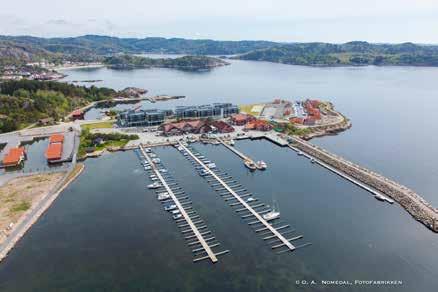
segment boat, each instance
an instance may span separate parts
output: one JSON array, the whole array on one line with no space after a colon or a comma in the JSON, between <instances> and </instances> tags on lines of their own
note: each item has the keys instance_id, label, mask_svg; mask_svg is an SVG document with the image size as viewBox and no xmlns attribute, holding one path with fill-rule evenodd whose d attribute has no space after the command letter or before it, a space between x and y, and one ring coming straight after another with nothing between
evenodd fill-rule
<instances>
[{"instance_id":1,"label":"boat","mask_svg":"<svg viewBox=\"0 0 438 292\"><path fill-rule=\"evenodd\" d=\"M235 144L234 140L232 138L229 142L230 147L231 146L234 146Z\"/></svg>"},{"instance_id":2,"label":"boat","mask_svg":"<svg viewBox=\"0 0 438 292\"><path fill-rule=\"evenodd\" d=\"M300 155L300 156L304 154L301 150L300 152L299 150L298 155Z\"/></svg>"},{"instance_id":3,"label":"boat","mask_svg":"<svg viewBox=\"0 0 438 292\"><path fill-rule=\"evenodd\" d=\"M251 170L252 171L256 170L257 168L256 164L253 161L249 160L245 160L244 162L245 166Z\"/></svg>"},{"instance_id":4,"label":"boat","mask_svg":"<svg viewBox=\"0 0 438 292\"><path fill-rule=\"evenodd\" d=\"M145 152L148 153L152 152L151 151L151 148L145 148Z\"/></svg>"},{"instance_id":5,"label":"boat","mask_svg":"<svg viewBox=\"0 0 438 292\"><path fill-rule=\"evenodd\" d=\"M153 162L158 164L162 162L161 161L159 158L153 158L152 161Z\"/></svg>"},{"instance_id":6,"label":"boat","mask_svg":"<svg viewBox=\"0 0 438 292\"><path fill-rule=\"evenodd\" d=\"M262 215L262 216L266 221L270 221L276 219L280 217L280 212L276 211L275 210L275 209L271 211Z\"/></svg>"},{"instance_id":7,"label":"boat","mask_svg":"<svg viewBox=\"0 0 438 292\"><path fill-rule=\"evenodd\" d=\"M203 169L199 171L199 175L201 176L205 176L209 175L209 172L207 170Z\"/></svg>"},{"instance_id":8,"label":"boat","mask_svg":"<svg viewBox=\"0 0 438 292\"><path fill-rule=\"evenodd\" d=\"M261 170L265 170L267 168L267 164L263 161L257 161L257 164L256 162L257 169Z\"/></svg>"},{"instance_id":9,"label":"boat","mask_svg":"<svg viewBox=\"0 0 438 292\"><path fill-rule=\"evenodd\" d=\"M162 173L166 173L169 172L165 169L160 169L159 171Z\"/></svg>"},{"instance_id":10,"label":"boat","mask_svg":"<svg viewBox=\"0 0 438 292\"><path fill-rule=\"evenodd\" d=\"M151 178L150 177L151 181L157 181L159 179L155 177Z\"/></svg>"},{"instance_id":11,"label":"boat","mask_svg":"<svg viewBox=\"0 0 438 292\"><path fill-rule=\"evenodd\" d=\"M214 163L211 163L207 164L207 167L210 169L215 169L216 168L216 164Z\"/></svg>"},{"instance_id":12,"label":"boat","mask_svg":"<svg viewBox=\"0 0 438 292\"><path fill-rule=\"evenodd\" d=\"M156 189L161 187L162 186L159 182L155 182L153 183L148 185L147 187L150 189Z\"/></svg>"},{"instance_id":13,"label":"boat","mask_svg":"<svg viewBox=\"0 0 438 292\"><path fill-rule=\"evenodd\" d=\"M166 211L171 211L176 209L177 207L175 204L171 204L164 207L165 212Z\"/></svg>"},{"instance_id":14,"label":"boat","mask_svg":"<svg viewBox=\"0 0 438 292\"><path fill-rule=\"evenodd\" d=\"M246 202L250 202L257 201L255 200L257 199L250 197L246 199Z\"/></svg>"},{"instance_id":15,"label":"boat","mask_svg":"<svg viewBox=\"0 0 438 292\"><path fill-rule=\"evenodd\" d=\"M383 201L385 201L385 197L384 196L380 194L377 194L373 196L378 200Z\"/></svg>"},{"instance_id":16,"label":"boat","mask_svg":"<svg viewBox=\"0 0 438 292\"><path fill-rule=\"evenodd\" d=\"M317 161L313 158L310 159L311 163L315 163Z\"/></svg>"},{"instance_id":17,"label":"boat","mask_svg":"<svg viewBox=\"0 0 438 292\"><path fill-rule=\"evenodd\" d=\"M160 201L162 201L170 198L170 195L167 193L161 193L157 195L157 199Z\"/></svg>"},{"instance_id":18,"label":"boat","mask_svg":"<svg viewBox=\"0 0 438 292\"><path fill-rule=\"evenodd\" d=\"M179 214L180 214L180 211L178 210L174 210L170 212L174 215Z\"/></svg>"},{"instance_id":19,"label":"boat","mask_svg":"<svg viewBox=\"0 0 438 292\"><path fill-rule=\"evenodd\" d=\"M147 170L151 170L151 167L147 166L145 166L144 169Z\"/></svg>"},{"instance_id":20,"label":"boat","mask_svg":"<svg viewBox=\"0 0 438 292\"><path fill-rule=\"evenodd\" d=\"M262 215L263 218L267 221L271 221L276 219L280 217L280 213L279 208L276 208L276 201L273 193L272 198L273 203L272 205L273 207L271 211Z\"/></svg>"},{"instance_id":21,"label":"boat","mask_svg":"<svg viewBox=\"0 0 438 292\"><path fill-rule=\"evenodd\" d=\"M182 214L175 214L177 215L173 215L173 219L176 220L181 218L182 216Z\"/></svg>"},{"instance_id":22,"label":"boat","mask_svg":"<svg viewBox=\"0 0 438 292\"><path fill-rule=\"evenodd\" d=\"M150 155L151 158L155 158L158 156L156 154L152 153Z\"/></svg>"}]
</instances>

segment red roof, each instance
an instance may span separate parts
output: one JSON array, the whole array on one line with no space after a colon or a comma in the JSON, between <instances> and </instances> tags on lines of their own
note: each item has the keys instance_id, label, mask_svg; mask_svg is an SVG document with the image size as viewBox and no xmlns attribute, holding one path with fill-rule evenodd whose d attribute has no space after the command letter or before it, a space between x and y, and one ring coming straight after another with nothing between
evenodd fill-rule
<instances>
[{"instance_id":1,"label":"red roof","mask_svg":"<svg viewBox=\"0 0 438 292\"><path fill-rule=\"evenodd\" d=\"M76 111L75 109L72 113L72 116L80 116L84 114L82 110L78 109Z\"/></svg>"},{"instance_id":2,"label":"red roof","mask_svg":"<svg viewBox=\"0 0 438 292\"><path fill-rule=\"evenodd\" d=\"M50 143L46 151L46 158L49 160L57 160L61 159L62 153L63 144L61 143Z\"/></svg>"},{"instance_id":3,"label":"red roof","mask_svg":"<svg viewBox=\"0 0 438 292\"><path fill-rule=\"evenodd\" d=\"M23 157L25 152L24 147L19 147L17 148L11 148L8 153L4 156L3 160L3 164L6 165L17 165Z\"/></svg>"},{"instance_id":4,"label":"red roof","mask_svg":"<svg viewBox=\"0 0 438 292\"><path fill-rule=\"evenodd\" d=\"M49 140L50 143L62 143L64 140L64 135L60 134L55 134L51 136Z\"/></svg>"},{"instance_id":5,"label":"red roof","mask_svg":"<svg viewBox=\"0 0 438 292\"><path fill-rule=\"evenodd\" d=\"M232 115L232 120L234 120L236 122L244 122L248 119L248 115L241 113L237 114Z\"/></svg>"}]
</instances>

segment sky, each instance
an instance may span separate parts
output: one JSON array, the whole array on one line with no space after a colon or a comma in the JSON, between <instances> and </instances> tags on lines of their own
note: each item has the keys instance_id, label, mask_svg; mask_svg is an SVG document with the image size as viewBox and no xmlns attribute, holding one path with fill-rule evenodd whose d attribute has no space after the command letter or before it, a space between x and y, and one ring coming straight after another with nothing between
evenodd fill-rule
<instances>
[{"instance_id":1,"label":"sky","mask_svg":"<svg viewBox=\"0 0 438 292\"><path fill-rule=\"evenodd\" d=\"M438 0L272 0L135 0L26 0L16 1L0 0L0 35L29 35L45 37L64 37L94 34L124 37L179 37L201 39L234 40L268 40L286 42L302 42L317 41L339 43L355 40L392 43L410 42L438 44Z\"/></svg>"}]
</instances>

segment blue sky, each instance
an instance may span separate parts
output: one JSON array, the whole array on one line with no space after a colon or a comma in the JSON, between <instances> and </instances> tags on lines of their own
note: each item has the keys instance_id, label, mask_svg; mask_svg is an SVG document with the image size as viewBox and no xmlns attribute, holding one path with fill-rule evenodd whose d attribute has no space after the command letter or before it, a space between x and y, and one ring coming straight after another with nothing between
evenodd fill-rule
<instances>
[{"instance_id":1,"label":"blue sky","mask_svg":"<svg viewBox=\"0 0 438 292\"><path fill-rule=\"evenodd\" d=\"M74 0L36 0L23 0L21 1L2 1L0 12L0 34L15 35L31 35L48 37L59 36L74 36L86 34L101 34L126 37L141 37L152 36L198 38L208 38L224 40L257 39L291 42L321 41L338 43L353 40L364 40L372 42L390 42L394 43L410 41L420 43L438 43L438 0L369 0L365 1L351 0L251 0L223 0L219 1L197 0Z\"/></svg>"}]
</instances>

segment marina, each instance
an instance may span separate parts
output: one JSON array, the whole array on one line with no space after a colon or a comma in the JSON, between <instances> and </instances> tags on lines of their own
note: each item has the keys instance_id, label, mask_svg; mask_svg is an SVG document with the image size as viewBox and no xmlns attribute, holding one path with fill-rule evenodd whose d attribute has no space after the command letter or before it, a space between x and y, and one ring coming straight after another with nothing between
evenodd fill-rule
<instances>
[{"instance_id":1,"label":"marina","mask_svg":"<svg viewBox=\"0 0 438 292\"><path fill-rule=\"evenodd\" d=\"M265 209L267 206L263 203L251 204L251 201L245 200L239 195L242 192L246 192L245 188L238 189L234 189L224 180L233 178L226 173L217 170L213 170L205 164L206 159L202 160L196 156L203 156L192 148L181 143L180 143L178 148L181 149L180 152L188 153L193 162L194 165L198 165L211 176L210 182L216 181L223 187L219 188L216 188L215 191L226 191L219 194L222 196L227 195L231 195L237 202L229 204L232 207L237 206L241 206L243 207L235 210L236 213L240 213L240 216L247 216L241 219L256 219L247 225L259 227L254 231L256 232L266 231L270 234L274 235L276 239L272 242L268 242L271 244L275 242L279 242L278 244L271 246L272 249L276 249L282 247L287 248L279 252L282 253L285 251L294 251L297 247L291 243L292 239L285 238L282 233L281 230L291 227L288 224L280 226L276 226L282 222L268 222L279 218L279 214L271 219L265 215L269 214L273 214L274 210ZM256 210L261 207L265 207L262 211L266 214L261 214ZM310 245L310 243L307 243L298 247L302 247Z\"/></svg>"}]
</instances>

